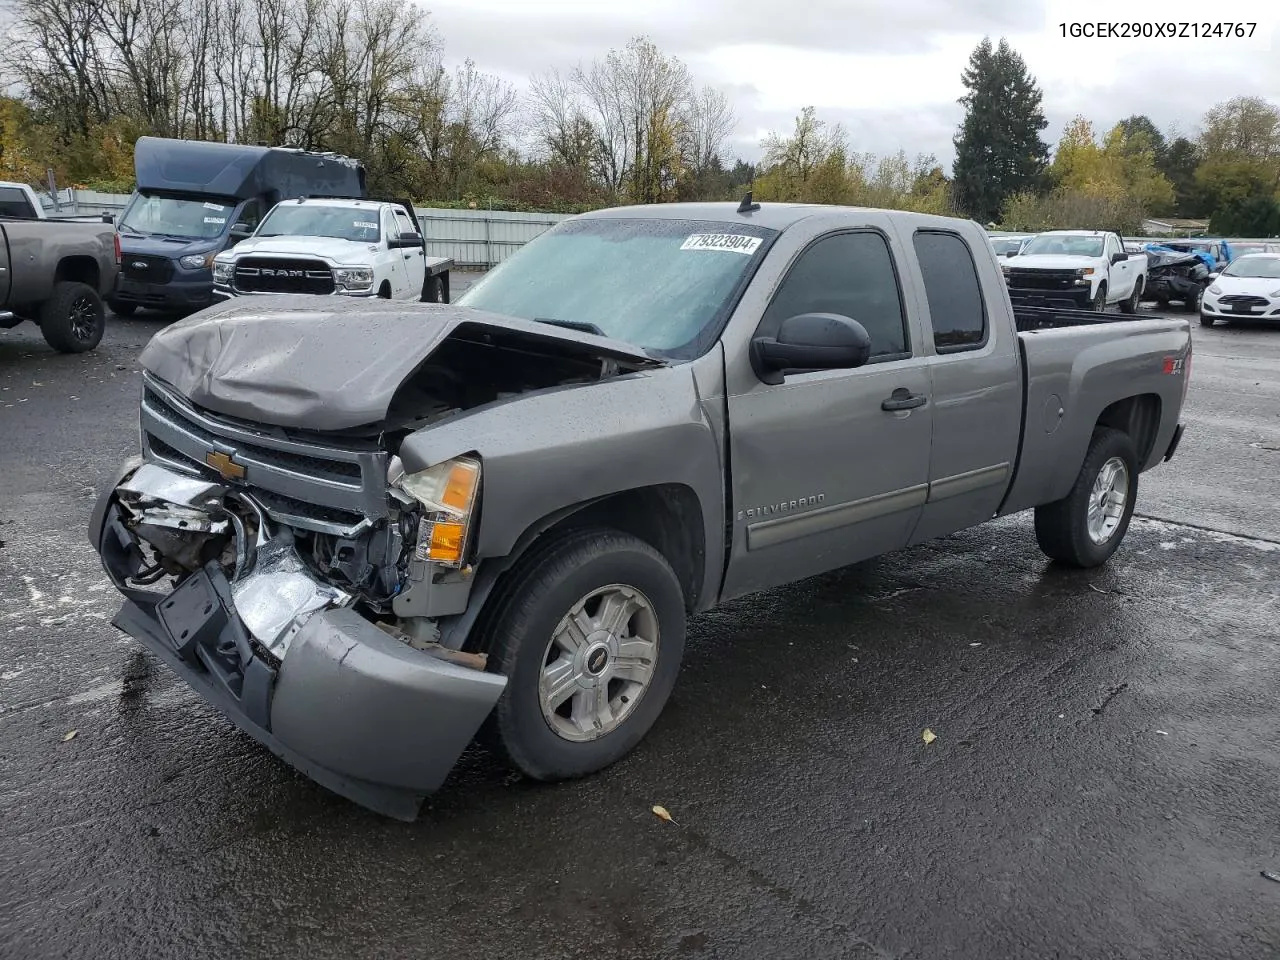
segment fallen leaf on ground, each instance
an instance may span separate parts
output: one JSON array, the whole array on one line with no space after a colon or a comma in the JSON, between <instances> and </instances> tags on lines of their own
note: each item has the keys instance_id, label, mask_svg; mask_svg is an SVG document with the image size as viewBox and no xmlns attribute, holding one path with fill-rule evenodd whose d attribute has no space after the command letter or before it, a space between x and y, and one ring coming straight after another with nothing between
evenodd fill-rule
<instances>
[{"instance_id":1,"label":"fallen leaf on ground","mask_svg":"<svg viewBox=\"0 0 1280 960\"><path fill-rule=\"evenodd\" d=\"M968 645L974 649L983 645L979 642L972 642Z\"/></svg>"},{"instance_id":2,"label":"fallen leaf on ground","mask_svg":"<svg viewBox=\"0 0 1280 960\"><path fill-rule=\"evenodd\" d=\"M1156 730L1158 731L1154 731L1159 735L1164 736L1168 736L1168 735L1167 731L1160 730Z\"/></svg>"},{"instance_id":3,"label":"fallen leaf on ground","mask_svg":"<svg viewBox=\"0 0 1280 960\"><path fill-rule=\"evenodd\" d=\"M665 807L656 804L652 809L653 814L666 822L675 823L675 822Z\"/></svg>"},{"instance_id":4,"label":"fallen leaf on ground","mask_svg":"<svg viewBox=\"0 0 1280 960\"><path fill-rule=\"evenodd\" d=\"M937 739L936 735L929 729L926 728L923 732L922 736L923 742L927 745L932 743Z\"/></svg>"},{"instance_id":5,"label":"fallen leaf on ground","mask_svg":"<svg viewBox=\"0 0 1280 960\"><path fill-rule=\"evenodd\" d=\"M62 739L64 743L74 738L77 734L77 730L72 730L66 733Z\"/></svg>"}]
</instances>

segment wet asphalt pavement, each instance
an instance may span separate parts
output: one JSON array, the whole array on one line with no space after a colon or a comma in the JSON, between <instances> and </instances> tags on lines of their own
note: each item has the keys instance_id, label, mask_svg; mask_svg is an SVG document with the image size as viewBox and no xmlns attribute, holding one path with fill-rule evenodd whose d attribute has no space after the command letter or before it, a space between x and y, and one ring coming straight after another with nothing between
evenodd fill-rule
<instances>
[{"instance_id":1,"label":"wet asphalt pavement","mask_svg":"<svg viewBox=\"0 0 1280 960\"><path fill-rule=\"evenodd\" d=\"M136 444L137 353L163 319L112 320L103 346L84 358L54 355L31 326L0 333L0 957L24 958L437 957L445 958L1277 957L1280 941L1280 870L1280 624L1280 329L1196 328L1187 434L1176 459L1142 478L1139 518L1112 564L1091 573L1062 572L1046 564L1025 515L733 604L694 621L683 675L661 720L632 756L600 775L565 785L520 783L475 748L414 825L380 819L314 785L246 738L107 622L118 607L84 535L95 491ZM676 823L657 820L652 805L664 804Z\"/></svg>"}]
</instances>

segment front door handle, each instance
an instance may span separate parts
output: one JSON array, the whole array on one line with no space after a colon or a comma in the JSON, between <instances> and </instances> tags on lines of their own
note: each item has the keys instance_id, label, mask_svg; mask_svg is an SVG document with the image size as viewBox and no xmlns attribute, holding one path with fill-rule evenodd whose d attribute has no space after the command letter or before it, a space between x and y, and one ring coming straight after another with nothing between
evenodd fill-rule
<instances>
[{"instance_id":1,"label":"front door handle","mask_svg":"<svg viewBox=\"0 0 1280 960\"><path fill-rule=\"evenodd\" d=\"M907 388L897 388L890 397L881 403L882 410L891 412L909 410L923 406L927 401L927 396L920 394L912 394Z\"/></svg>"},{"instance_id":2,"label":"front door handle","mask_svg":"<svg viewBox=\"0 0 1280 960\"><path fill-rule=\"evenodd\" d=\"M406 261L407 260L411 259L412 255L413 254L404 254L403 257Z\"/></svg>"}]
</instances>

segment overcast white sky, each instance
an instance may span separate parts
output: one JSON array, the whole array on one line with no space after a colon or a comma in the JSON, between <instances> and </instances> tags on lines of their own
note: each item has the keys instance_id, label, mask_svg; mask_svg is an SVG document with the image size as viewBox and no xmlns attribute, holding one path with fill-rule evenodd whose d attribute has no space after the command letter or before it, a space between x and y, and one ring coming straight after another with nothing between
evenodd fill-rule
<instances>
[{"instance_id":1,"label":"overcast white sky","mask_svg":"<svg viewBox=\"0 0 1280 960\"><path fill-rule=\"evenodd\" d=\"M529 74L554 66L565 70L623 45L635 34L648 34L664 52L684 59L699 82L717 85L727 93L740 119L730 152L754 160L761 136L770 130L786 131L802 106L813 105L821 118L844 123L854 150L932 152L950 170L953 134L962 115L960 75L971 51L984 34L1008 37L1044 90L1045 138L1052 146L1069 118L1083 112L1102 130L1129 114L1146 113L1164 130L1172 126L1191 136L1209 105L1238 94L1280 98L1280 0L1237 0L1224 4L1176 0L808 0L440 0L419 0L431 11L451 62L471 57L480 69L502 76L522 89ZM1131 20L1198 23L1208 13L1258 23L1253 39L1063 39L1059 22Z\"/></svg>"}]
</instances>

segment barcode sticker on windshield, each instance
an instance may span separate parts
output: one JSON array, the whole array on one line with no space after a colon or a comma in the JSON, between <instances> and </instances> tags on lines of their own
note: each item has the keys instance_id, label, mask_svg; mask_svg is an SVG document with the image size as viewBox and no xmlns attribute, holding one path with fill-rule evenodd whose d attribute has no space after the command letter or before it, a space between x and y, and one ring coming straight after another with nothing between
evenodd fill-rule
<instances>
[{"instance_id":1,"label":"barcode sticker on windshield","mask_svg":"<svg viewBox=\"0 0 1280 960\"><path fill-rule=\"evenodd\" d=\"M203 203L203 208L217 212L221 212L227 209L225 205L208 202Z\"/></svg>"},{"instance_id":2,"label":"barcode sticker on windshield","mask_svg":"<svg viewBox=\"0 0 1280 960\"><path fill-rule=\"evenodd\" d=\"M685 239L680 248L684 250L709 250L733 252L751 256L758 248L761 242L761 238L742 235L726 234L707 234L703 235L692 235Z\"/></svg>"},{"instance_id":3,"label":"barcode sticker on windshield","mask_svg":"<svg viewBox=\"0 0 1280 960\"><path fill-rule=\"evenodd\" d=\"M363 221L354 221L353 226L357 228L377 229L379 225L375 222Z\"/></svg>"},{"instance_id":4,"label":"barcode sticker on windshield","mask_svg":"<svg viewBox=\"0 0 1280 960\"><path fill-rule=\"evenodd\" d=\"M210 217L204 217L202 221L206 224L215 224L220 225L226 223L226 218Z\"/></svg>"}]
</instances>

